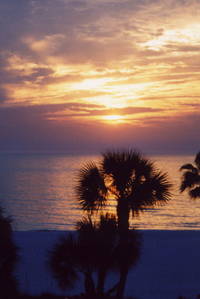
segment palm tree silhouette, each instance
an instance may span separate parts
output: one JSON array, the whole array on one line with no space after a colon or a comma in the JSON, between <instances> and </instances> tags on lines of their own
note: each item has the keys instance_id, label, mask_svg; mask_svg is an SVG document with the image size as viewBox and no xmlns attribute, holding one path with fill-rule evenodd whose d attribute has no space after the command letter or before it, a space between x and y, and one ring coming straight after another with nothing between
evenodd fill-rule
<instances>
[{"instance_id":1,"label":"palm tree silhouette","mask_svg":"<svg viewBox=\"0 0 200 299\"><path fill-rule=\"evenodd\" d=\"M180 168L181 172L183 170L182 180L180 188L181 193L187 189L189 190L188 192L190 197L194 199L199 198L200 198L200 152L198 152L196 156L194 161L194 165L192 164L185 164Z\"/></svg>"},{"instance_id":2,"label":"palm tree silhouette","mask_svg":"<svg viewBox=\"0 0 200 299\"><path fill-rule=\"evenodd\" d=\"M145 158L138 152L130 150L128 151L108 151L103 154L99 165L93 162L86 164L80 171L76 191L77 196L82 208L90 213L97 212L105 206L111 198L116 200L116 208L119 228L122 232L127 230L129 227L129 219L131 210L133 216L150 207L167 202L171 196L170 191L171 185L168 180L167 174L161 172L155 168L152 162Z\"/></svg>"},{"instance_id":3,"label":"palm tree silhouette","mask_svg":"<svg viewBox=\"0 0 200 299\"><path fill-rule=\"evenodd\" d=\"M79 277L79 273L83 274L84 280L85 294L89 296L94 296L96 288L98 293L103 293L105 279L107 271L112 265L112 257L117 235L117 227L115 218L107 214L107 215L101 217L99 223L93 222L90 217L84 219L76 224L77 235L70 234L60 240L60 241L54 248L50 255L50 266L55 278L58 280L60 287L65 288L72 287ZM93 276L94 272L98 273L98 279L97 286L95 286Z\"/></svg>"},{"instance_id":4,"label":"palm tree silhouette","mask_svg":"<svg viewBox=\"0 0 200 299\"><path fill-rule=\"evenodd\" d=\"M137 215L142 211L157 204L162 204L168 201L171 196L170 191L171 185L168 180L166 173L162 173L154 167L153 163L146 159L138 152L130 150L128 151L107 151L102 155L102 159L98 165L93 162L88 163L81 169L76 189L77 196L82 208L90 214L102 210L109 200L110 199L116 199L116 210L118 222L118 227L120 234L120 238L121 248L124 248L123 255L126 256L126 250L128 250L127 240L127 236L129 228L130 211L133 216ZM128 264L121 267L120 274L120 281L118 285L117 297L122 298L124 292L127 274L128 274Z\"/></svg>"},{"instance_id":5,"label":"palm tree silhouette","mask_svg":"<svg viewBox=\"0 0 200 299\"><path fill-rule=\"evenodd\" d=\"M101 215L99 223L98 221L93 222L91 218L83 218L83 220L77 223L76 227L79 234L79 244L81 244L78 254L82 255L86 254L90 261L86 261L83 255L84 265L84 269L90 262L93 266L93 272L97 272L97 280L96 287L93 282L94 290L96 289L96 293L100 295L104 294L104 288L105 280L109 270L111 270L114 266L114 258L113 254L118 240L118 231L116 219L113 215L108 214L104 215Z\"/></svg>"},{"instance_id":6,"label":"palm tree silhouette","mask_svg":"<svg viewBox=\"0 0 200 299\"><path fill-rule=\"evenodd\" d=\"M140 234L134 230L128 231L126 238L126 248L121 246L116 219L113 215L107 214L101 216L99 222L93 222L91 218L82 218L84 219L76 224L77 234L78 235L70 234L60 240L60 241L54 248L50 254L49 264L55 278L62 289L73 287L75 283L80 277L80 273L84 276L84 281L85 295L89 298L96 298L101 296L108 295L115 291L118 284L106 291L104 288L107 275L109 271L121 271L122 267L129 268L135 265L139 257L140 249ZM95 282L94 278L95 272L97 278ZM124 250L126 250L126 256L124 256Z\"/></svg>"},{"instance_id":7,"label":"palm tree silhouette","mask_svg":"<svg viewBox=\"0 0 200 299\"><path fill-rule=\"evenodd\" d=\"M16 279L14 275L14 268L18 258L17 249L17 248L14 243L12 237L12 231L11 220L3 215L1 208L0 209L0 296L2 299L6 299L13 298L17 295L18 287Z\"/></svg>"}]
</instances>

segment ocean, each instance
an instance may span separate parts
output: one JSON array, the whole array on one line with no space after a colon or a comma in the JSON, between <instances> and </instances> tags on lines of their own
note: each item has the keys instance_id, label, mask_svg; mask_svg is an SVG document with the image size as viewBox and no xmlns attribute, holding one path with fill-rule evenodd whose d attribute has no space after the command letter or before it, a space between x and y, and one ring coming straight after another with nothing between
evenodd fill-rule
<instances>
[{"instance_id":1,"label":"ocean","mask_svg":"<svg viewBox=\"0 0 200 299\"><path fill-rule=\"evenodd\" d=\"M73 230L75 225L83 216L83 212L78 205L74 191L79 170L83 164L92 160L98 161L101 156L95 155L78 155L56 154L26 154L0 153L0 204L3 209L5 214L11 216L14 230L22 231L33 230ZM181 174L179 170L180 166L184 164L193 162L194 157L187 155L174 156L170 155L163 155L161 156L148 156L153 161L155 161L155 165L161 170L168 173L169 178L173 184L173 197L167 204L144 211L140 216L131 220L131 225L139 229L152 230L200 230L200 200L191 200L186 193L180 194L179 189ZM111 203L106 210L115 212L114 203Z\"/></svg>"}]
</instances>

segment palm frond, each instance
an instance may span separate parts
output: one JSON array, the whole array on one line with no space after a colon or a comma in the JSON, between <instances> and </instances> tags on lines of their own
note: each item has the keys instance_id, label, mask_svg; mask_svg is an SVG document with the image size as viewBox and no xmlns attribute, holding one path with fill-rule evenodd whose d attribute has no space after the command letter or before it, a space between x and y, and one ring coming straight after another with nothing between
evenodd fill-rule
<instances>
[{"instance_id":1,"label":"palm frond","mask_svg":"<svg viewBox=\"0 0 200 299\"><path fill-rule=\"evenodd\" d=\"M77 225L78 241L78 252L77 259L78 257L79 266L82 271L91 272L95 271L98 265L97 252L99 246L99 242L97 233L98 229L97 224L96 222L93 222L91 218L86 218L86 217L81 221L80 221L78 227Z\"/></svg>"},{"instance_id":2,"label":"palm frond","mask_svg":"<svg viewBox=\"0 0 200 299\"><path fill-rule=\"evenodd\" d=\"M147 207L151 207L156 205L165 203L171 199L171 192L170 192L172 185L169 181L166 173L157 172L153 172L151 177L148 178L142 181L136 182L129 197L130 206L133 213L133 215L137 214L141 211L142 211Z\"/></svg>"},{"instance_id":3,"label":"palm frond","mask_svg":"<svg viewBox=\"0 0 200 299\"><path fill-rule=\"evenodd\" d=\"M200 198L200 187L199 186L195 188L190 190L189 193L190 197L194 199L199 198Z\"/></svg>"},{"instance_id":4,"label":"palm frond","mask_svg":"<svg viewBox=\"0 0 200 299\"><path fill-rule=\"evenodd\" d=\"M180 170L185 170L185 171L182 176L180 190L180 192L186 191L184 190L189 189L188 192L189 196L194 199L200 197L200 152L198 152L194 160L196 167L191 164L186 164L181 167Z\"/></svg>"},{"instance_id":5,"label":"palm frond","mask_svg":"<svg viewBox=\"0 0 200 299\"><path fill-rule=\"evenodd\" d=\"M199 170L200 172L200 152L198 152L195 158L195 163L197 166L197 167Z\"/></svg>"},{"instance_id":6,"label":"palm frond","mask_svg":"<svg viewBox=\"0 0 200 299\"><path fill-rule=\"evenodd\" d=\"M149 206L153 204L153 193L151 185L149 181L145 181L143 182L142 182L135 184L134 188L130 194L128 198L130 207L134 216L139 214L146 206Z\"/></svg>"},{"instance_id":7,"label":"palm frond","mask_svg":"<svg viewBox=\"0 0 200 299\"><path fill-rule=\"evenodd\" d=\"M60 288L65 289L71 288L73 287L75 282L78 278L78 274L76 265L77 261L76 255L77 249L77 243L73 235L71 234L66 237L61 238L59 242L55 245L53 249L49 254L49 265L50 269L52 272L54 277L57 281L60 287Z\"/></svg>"},{"instance_id":8,"label":"palm frond","mask_svg":"<svg viewBox=\"0 0 200 299\"><path fill-rule=\"evenodd\" d=\"M180 187L180 191L183 192L185 189L190 188L194 186L196 185L194 184L199 184L200 182L200 175L199 175L196 173L188 171L187 171L183 173L182 178L182 182Z\"/></svg>"},{"instance_id":9,"label":"palm frond","mask_svg":"<svg viewBox=\"0 0 200 299\"><path fill-rule=\"evenodd\" d=\"M156 175L155 173L151 179L151 182L154 198L155 203L163 203L169 201L171 198L171 193L170 191L172 187L172 185L169 181L167 173L157 172Z\"/></svg>"},{"instance_id":10,"label":"palm frond","mask_svg":"<svg viewBox=\"0 0 200 299\"><path fill-rule=\"evenodd\" d=\"M134 170L135 174L135 178L136 180L140 180L143 177L147 179L148 178L151 176L154 169L154 163L149 160L144 158L140 158L137 164L135 165Z\"/></svg>"},{"instance_id":11,"label":"palm frond","mask_svg":"<svg viewBox=\"0 0 200 299\"><path fill-rule=\"evenodd\" d=\"M91 162L91 163L86 164L81 170L79 174L76 190L76 194L79 201L83 209L92 212L96 210L100 207L104 205L105 205L106 201L107 189L105 185L104 178L101 173L96 164Z\"/></svg>"},{"instance_id":12,"label":"palm frond","mask_svg":"<svg viewBox=\"0 0 200 299\"><path fill-rule=\"evenodd\" d=\"M180 171L185 170L189 170L193 172L194 173L198 173L198 169L191 164L185 164L181 166Z\"/></svg>"},{"instance_id":13,"label":"palm frond","mask_svg":"<svg viewBox=\"0 0 200 299\"><path fill-rule=\"evenodd\" d=\"M76 223L75 227L76 229L76 231L81 232L82 230L86 230L86 228L90 230L94 228L92 227L96 226L94 225L92 220L91 215L87 215L86 217L82 217L82 219Z\"/></svg>"},{"instance_id":14,"label":"palm frond","mask_svg":"<svg viewBox=\"0 0 200 299\"><path fill-rule=\"evenodd\" d=\"M82 221L77 222L76 228L79 236L79 238L84 238L84 239L88 238L88 243L90 239L93 243L95 239L96 240L100 240L100 243L105 243L108 236L109 241L110 240L111 240L113 236L117 231L117 223L115 215L108 213L104 215L102 214L99 221L92 221L92 219L90 216L86 217L83 217Z\"/></svg>"},{"instance_id":15,"label":"palm frond","mask_svg":"<svg viewBox=\"0 0 200 299\"><path fill-rule=\"evenodd\" d=\"M108 151L104 153L103 154L103 158L101 166L105 174L110 176L112 178L113 182L113 186L115 186L118 191L122 193L129 181L133 174L134 169L139 162L141 156L139 152L133 150L129 150L127 151Z\"/></svg>"},{"instance_id":16,"label":"palm frond","mask_svg":"<svg viewBox=\"0 0 200 299\"><path fill-rule=\"evenodd\" d=\"M112 233L116 233L117 229L117 222L116 218L114 214L106 213L105 215L101 215L100 217L100 221L98 227L101 232L105 235L110 235L110 237L112 237Z\"/></svg>"}]
</instances>

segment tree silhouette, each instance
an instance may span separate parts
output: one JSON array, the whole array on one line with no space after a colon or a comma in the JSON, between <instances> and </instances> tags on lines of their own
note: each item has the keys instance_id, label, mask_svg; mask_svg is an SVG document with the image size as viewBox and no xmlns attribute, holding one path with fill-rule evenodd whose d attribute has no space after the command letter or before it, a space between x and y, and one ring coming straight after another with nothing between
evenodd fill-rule
<instances>
[{"instance_id":1,"label":"tree silhouette","mask_svg":"<svg viewBox=\"0 0 200 299\"><path fill-rule=\"evenodd\" d=\"M73 287L76 281L80 278L80 273L84 278L85 295L90 298L94 298L110 294L114 292L120 282L110 289L105 291L105 281L109 271L120 271L124 268L129 269L136 263L139 257L140 249L140 235L134 230L128 231L126 237L126 244L124 243L122 248L122 244L120 241L116 219L113 215L106 214L105 216L102 215L99 222L93 222L91 218L85 218L77 224L77 234L69 234L60 240L60 241L54 248L50 254L49 264L54 276L63 289ZM124 256L124 251L127 254Z\"/></svg>"},{"instance_id":2,"label":"tree silhouette","mask_svg":"<svg viewBox=\"0 0 200 299\"><path fill-rule=\"evenodd\" d=\"M179 169L182 171L184 171L182 176L182 180L180 188L181 193L187 189L190 197L194 199L199 198L200 198L200 152L198 152L196 156L194 161L194 165L192 164L185 164Z\"/></svg>"},{"instance_id":3,"label":"tree silhouette","mask_svg":"<svg viewBox=\"0 0 200 299\"><path fill-rule=\"evenodd\" d=\"M131 151L110 151L106 152L102 155L102 159L98 165L93 162L86 164L80 171L76 191L77 196L82 208L90 213L96 212L100 210L106 205L110 198L115 199L117 204L116 208L119 228L122 232L127 230L129 227L129 219L131 210L133 216L150 207L167 202L170 198L170 191L171 185L168 181L167 174L163 173L156 169L152 162L145 158L138 152L130 150Z\"/></svg>"},{"instance_id":4,"label":"tree silhouette","mask_svg":"<svg viewBox=\"0 0 200 299\"><path fill-rule=\"evenodd\" d=\"M17 284L16 279L13 273L15 265L17 261L18 257L17 253L17 249L12 239L12 233L11 220L3 215L1 208L0 210L0 298L4 299L8 299L13 298L16 296L17 292Z\"/></svg>"},{"instance_id":5,"label":"tree silhouette","mask_svg":"<svg viewBox=\"0 0 200 299\"><path fill-rule=\"evenodd\" d=\"M166 172L165 174L156 169L152 162L145 158L138 152L130 150L128 151L108 151L103 154L100 163L98 164L91 162L87 164L81 169L76 190L77 196L82 208L90 214L97 212L103 208L111 198L116 200L116 210L118 222L118 227L120 235L120 245L124 256L126 256L126 252L128 249L127 236L129 228L129 221L130 213L131 211L133 216L138 214L146 208L165 203L169 200L171 195L170 192L171 185L168 180ZM128 264L122 264L120 271L120 280L118 287L117 297L122 299L124 291L126 279L128 272Z\"/></svg>"}]
</instances>

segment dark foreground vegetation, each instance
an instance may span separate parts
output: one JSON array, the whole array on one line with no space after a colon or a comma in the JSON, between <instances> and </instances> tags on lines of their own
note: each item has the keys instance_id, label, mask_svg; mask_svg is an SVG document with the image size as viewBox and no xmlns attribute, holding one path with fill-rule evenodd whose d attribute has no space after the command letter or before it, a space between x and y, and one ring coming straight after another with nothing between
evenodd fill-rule
<instances>
[{"instance_id":1,"label":"dark foreground vegetation","mask_svg":"<svg viewBox=\"0 0 200 299\"><path fill-rule=\"evenodd\" d=\"M183 173L182 176L182 180L180 188L181 193L182 192L186 190L188 191L189 196L193 199L195 199L200 198L200 152L198 152L194 160L194 163L192 164L190 163L182 165L180 169Z\"/></svg>"},{"instance_id":2,"label":"dark foreground vegetation","mask_svg":"<svg viewBox=\"0 0 200 299\"><path fill-rule=\"evenodd\" d=\"M15 245L12 238L12 233L11 220L7 217L4 216L2 211L0 208L0 298L5 299L15 298L15 297L18 293L18 288L17 281L14 275L14 271L16 263L18 259L17 247Z\"/></svg>"}]
</instances>

